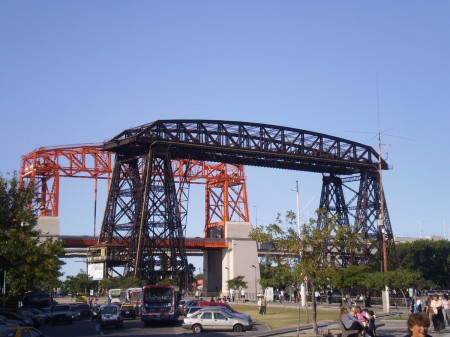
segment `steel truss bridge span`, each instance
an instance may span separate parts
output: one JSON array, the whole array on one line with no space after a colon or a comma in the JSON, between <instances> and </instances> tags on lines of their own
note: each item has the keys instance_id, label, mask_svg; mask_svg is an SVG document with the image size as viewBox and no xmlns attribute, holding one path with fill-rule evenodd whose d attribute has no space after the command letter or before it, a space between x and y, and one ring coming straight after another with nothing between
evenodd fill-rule
<instances>
[{"instance_id":1,"label":"steel truss bridge span","mask_svg":"<svg viewBox=\"0 0 450 337\"><path fill-rule=\"evenodd\" d=\"M125 130L105 144L105 150L138 155L145 155L151 147L160 152L169 151L172 158L194 159L208 161L278 168L345 175L359 173L366 170L378 170L378 153L369 146L348 140L319 133L286 127L271 125L230 121L198 120L160 120L141 126ZM382 168L387 169L387 163L382 159Z\"/></svg>"},{"instance_id":2,"label":"steel truss bridge span","mask_svg":"<svg viewBox=\"0 0 450 337\"><path fill-rule=\"evenodd\" d=\"M97 244L100 252L104 243L115 249L115 241L125 240L129 245L120 252L121 260L111 264L105 257L106 271L113 272L118 265L124 266L124 274L145 278L152 282L165 278L178 278L182 284L187 267L185 229L183 223L186 219L189 185L193 180L188 173L196 162L209 161L240 167L242 174L231 174L224 167L217 169L218 174L209 176L206 182L206 205L205 238L225 238L226 223L230 221L248 221L248 206L242 165L248 165L323 173L322 193L319 206L332 215L338 214L342 225L352 225L365 241L364 253L347 252L344 247L330 245L329 253L340 265L365 263L375 254L380 255L382 245L393 246L393 235L381 182L380 171L389 167L370 146L331 136L303 130L271 125L230 121L196 120L160 120L148 124L125 130L102 145L99 151L114 154L115 162L110 168L111 180L104 217ZM181 170L174 169L173 161L179 161ZM384 220L381 226L378 220L382 214ZM327 225L319 219L319 226ZM155 244L162 241L168 245Z\"/></svg>"}]
</instances>

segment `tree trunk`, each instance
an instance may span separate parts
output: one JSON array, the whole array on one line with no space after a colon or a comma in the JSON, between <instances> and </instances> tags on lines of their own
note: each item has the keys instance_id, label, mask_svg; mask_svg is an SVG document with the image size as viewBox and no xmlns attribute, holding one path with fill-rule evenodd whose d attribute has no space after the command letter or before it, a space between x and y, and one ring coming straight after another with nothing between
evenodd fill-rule
<instances>
[{"instance_id":1,"label":"tree trunk","mask_svg":"<svg viewBox=\"0 0 450 337\"><path fill-rule=\"evenodd\" d=\"M313 284L314 283L311 283L312 305L312 321L313 329L314 333L318 336L319 334L317 322L317 305L315 295L315 288Z\"/></svg>"}]
</instances>

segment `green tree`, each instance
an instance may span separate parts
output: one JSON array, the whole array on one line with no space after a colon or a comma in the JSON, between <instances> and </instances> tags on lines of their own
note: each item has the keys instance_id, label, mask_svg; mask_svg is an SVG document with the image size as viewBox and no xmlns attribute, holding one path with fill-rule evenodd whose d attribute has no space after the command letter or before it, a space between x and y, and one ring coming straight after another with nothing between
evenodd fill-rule
<instances>
[{"instance_id":1,"label":"green tree","mask_svg":"<svg viewBox=\"0 0 450 337\"><path fill-rule=\"evenodd\" d=\"M447 240L417 240L409 243L401 243L396 246L399 261L402 268L414 271L420 271L424 279L430 281L430 283L441 289L450 289L450 242Z\"/></svg>"},{"instance_id":2,"label":"green tree","mask_svg":"<svg viewBox=\"0 0 450 337\"><path fill-rule=\"evenodd\" d=\"M42 244L39 240L39 232L35 229L37 222L36 214L29 208L34 191L32 186L23 187L19 185L16 175L9 179L0 176L0 239L2 243L0 247L0 267L2 274L5 270L7 274L6 283L6 302L11 305L15 305L25 291L32 290L50 290L59 284L57 280L62 274L59 270L64 263L59 259L65 255L61 243L48 239Z\"/></svg>"},{"instance_id":3,"label":"green tree","mask_svg":"<svg viewBox=\"0 0 450 337\"><path fill-rule=\"evenodd\" d=\"M320 209L317 213L317 219L310 219L308 223L303 225L300 235L294 225L296 218L295 212L287 211L284 223L278 214L275 224L255 229L250 233L250 237L260 243L272 245L273 251L286 253L269 256L263 261L261 269L270 274L272 280L280 280L286 284L301 283L305 277L309 280L310 289L313 294L315 289L329 284L336 273L338 262L330 258L330 245L335 239L338 246L340 241L346 246L345 254L349 256L356 255L362 248L361 237L352 227L339 224L339 215L332 216ZM312 316L314 333L318 334L316 301L313 295L313 309ZM261 285L266 281L261 280Z\"/></svg>"},{"instance_id":4,"label":"green tree","mask_svg":"<svg viewBox=\"0 0 450 337\"><path fill-rule=\"evenodd\" d=\"M273 287L277 289L285 289L293 285L297 282L295 276L292 272L292 267L298 259L298 252L291 254L289 248L291 238L296 235L292 228L295 223L296 217L295 213L291 211L287 211L283 220L280 213L277 214L275 222L266 226L261 226L254 229L250 232L249 237L254 240L269 247L269 251L274 252L273 254L268 254L261 258L260 265L260 273L261 277L260 282L262 288ZM283 251L289 255L282 255L277 253ZM287 231L282 228L291 228Z\"/></svg>"},{"instance_id":5,"label":"green tree","mask_svg":"<svg viewBox=\"0 0 450 337\"><path fill-rule=\"evenodd\" d=\"M98 282L92 280L85 271L80 270L78 274L74 276L68 276L63 283L63 290L73 293L77 293L88 294L90 289L95 290Z\"/></svg>"},{"instance_id":6,"label":"green tree","mask_svg":"<svg viewBox=\"0 0 450 337\"><path fill-rule=\"evenodd\" d=\"M244 281L244 276L236 276L236 277L227 281L227 290L237 289L236 290L243 288L243 289L247 289L247 283L248 282Z\"/></svg>"}]
</instances>

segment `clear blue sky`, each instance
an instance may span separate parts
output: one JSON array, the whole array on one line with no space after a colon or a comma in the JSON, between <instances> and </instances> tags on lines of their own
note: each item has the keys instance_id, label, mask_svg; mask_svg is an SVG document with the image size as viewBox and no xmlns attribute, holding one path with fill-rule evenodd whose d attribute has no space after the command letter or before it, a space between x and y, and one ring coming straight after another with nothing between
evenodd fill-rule
<instances>
[{"instance_id":1,"label":"clear blue sky","mask_svg":"<svg viewBox=\"0 0 450 337\"><path fill-rule=\"evenodd\" d=\"M38 1L2 0L0 4L0 45L1 173L20 171L21 156L39 147L100 142L111 138L124 129L160 119L217 119L267 123L304 129L351 139L377 147L376 132L381 129L384 155L394 169L384 172L383 181L394 234L400 236L449 235L450 142L448 137L450 78L450 1L181 1ZM317 208L321 189L321 176L316 174L246 167L247 187L252 221L262 225L272 222L278 213L296 209L295 180L299 181L301 206L305 218ZM93 183L66 180L61 183L61 234L93 234ZM192 195L187 235L201 236L204 222L203 189ZM69 262L65 269L68 275L76 273L83 267L82 263Z\"/></svg>"}]
</instances>

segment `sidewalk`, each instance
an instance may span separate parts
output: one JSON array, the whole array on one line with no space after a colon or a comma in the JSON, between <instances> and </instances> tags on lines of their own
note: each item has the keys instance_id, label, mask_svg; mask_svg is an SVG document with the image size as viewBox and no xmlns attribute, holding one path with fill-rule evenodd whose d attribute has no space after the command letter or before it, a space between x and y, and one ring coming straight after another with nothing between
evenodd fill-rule
<instances>
[{"instance_id":1,"label":"sidewalk","mask_svg":"<svg viewBox=\"0 0 450 337\"><path fill-rule=\"evenodd\" d=\"M407 317L408 313L406 308L391 308L391 314L383 314L381 306L371 306L376 312L381 313L377 315L376 323L385 325L377 328L377 337L403 337L407 335L406 319L393 319L397 316ZM302 324L300 327L292 326L284 328L269 330L271 329L261 327L256 331L248 331L245 336L272 337L293 337L297 336L297 330L299 336L305 337L316 336L313 332L312 324ZM335 320L331 321L322 321L318 322L319 336L324 336L329 333L334 336L340 336L340 330L337 322ZM446 326L439 334L433 331L433 327L430 327L428 331L429 335L436 337L450 337L450 327ZM271 306L291 306L298 305L293 302L270 302ZM338 310L340 306L339 304L334 304L330 305L320 305L320 309Z\"/></svg>"},{"instance_id":2,"label":"sidewalk","mask_svg":"<svg viewBox=\"0 0 450 337\"><path fill-rule=\"evenodd\" d=\"M380 318L376 322L385 324L385 325L377 329L377 337L403 337L408 334L405 320L392 320ZM292 326L292 327L263 331L248 331L245 336L272 337L290 337L297 336L297 326ZM336 321L323 321L318 323L319 336L324 336L330 333L334 336L337 336L340 331ZM306 337L315 336L312 329L312 324L308 324L299 326L299 336ZM434 337L450 337L450 328L447 327L439 333L434 332L432 327L430 327L429 334Z\"/></svg>"}]
</instances>

